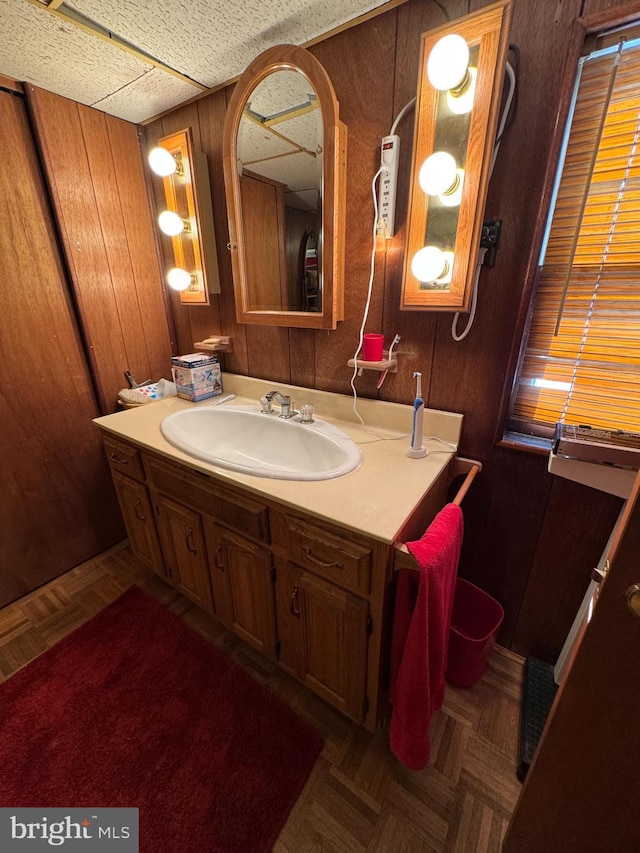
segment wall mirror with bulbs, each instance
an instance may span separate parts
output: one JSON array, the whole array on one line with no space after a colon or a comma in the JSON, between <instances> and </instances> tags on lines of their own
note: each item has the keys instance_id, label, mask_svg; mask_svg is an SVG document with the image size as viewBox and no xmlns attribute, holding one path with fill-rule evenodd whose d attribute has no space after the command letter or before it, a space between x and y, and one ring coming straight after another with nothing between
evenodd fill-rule
<instances>
[{"instance_id":1,"label":"wall mirror with bulbs","mask_svg":"<svg viewBox=\"0 0 640 853\"><path fill-rule=\"evenodd\" d=\"M248 66L236 85L227 112L223 134L223 158L237 322L332 330L343 317L343 291L346 129L339 119L339 107L330 79L321 64L307 50L291 45L279 45L264 52Z\"/></svg>"},{"instance_id":2,"label":"wall mirror with bulbs","mask_svg":"<svg viewBox=\"0 0 640 853\"><path fill-rule=\"evenodd\" d=\"M407 230L401 302L401 310L469 311L476 272L488 182L490 177L508 42L511 0L500 1L422 35Z\"/></svg>"},{"instance_id":3,"label":"wall mirror with bulbs","mask_svg":"<svg viewBox=\"0 0 640 853\"><path fill-rule=\"evenodd\" d=\"M209 305L209 293L220 293L220 284L207 159L205 154L194 150L190 127L158 140L157 146L149 152L148 161L153 172L162 178L166 207L159 213L158 224L162 233L171 238L172 261L168 266L166 274L167 283L173 289L179 291L181 303L189 305Z\"/></svg>"}]
</instances>

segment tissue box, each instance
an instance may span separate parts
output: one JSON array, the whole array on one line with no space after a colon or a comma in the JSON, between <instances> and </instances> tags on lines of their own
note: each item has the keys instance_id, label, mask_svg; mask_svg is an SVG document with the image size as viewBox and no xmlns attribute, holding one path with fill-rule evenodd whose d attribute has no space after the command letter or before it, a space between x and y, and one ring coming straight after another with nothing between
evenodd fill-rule
<instances>
[{"instance_id":1,"label":"tissue box","mask_svg":"<svg viewBox=\"0 0 640 853\"><path fill-rule=\"evenodd\" d=\"M193 353L172 358L172 376L177 389L177 396L195 402L221 394L223 390L219 361L219 357L201 353Z\"/></svg>"}]
</instances>

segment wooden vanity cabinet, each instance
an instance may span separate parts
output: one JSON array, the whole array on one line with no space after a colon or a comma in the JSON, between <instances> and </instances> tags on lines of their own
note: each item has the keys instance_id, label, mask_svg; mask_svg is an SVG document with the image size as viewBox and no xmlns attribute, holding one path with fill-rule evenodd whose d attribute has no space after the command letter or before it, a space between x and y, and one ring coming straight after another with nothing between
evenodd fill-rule
<instances>
[{"instance_id":1,"label":"wooden vanity cabinet","mask_svg":"<svg viewBox=\"0 0 640 853\"><path fill-rule=\"evenodd\" d=\"M209 556L209 572L215 605L215 615L227 627L271 660L277 660L277 643L274 592L274 572L271 552L262 546L254 543L215 522L212 517L204 517L206 539Z\"/></svg>"},{"instance_id":2,"label":"wooden vanity cabinet","mask_svg":"<svg viewBox=\"0 0 640 853\"><path fill-rule=\"evenodd\" d=\"M144 482L144 471L139 451L130 445L110 439L103 440L117 496L127 531L131 550L140 561L165 578L166 573L160 547L148 489Z\"/></svg>"},{"instance_id":3,"label":"wooden vanity cabinet","mask_svg":"<svg viewBox=\"0 0 640 853\"><path fill-rule=\"evenodd\" d=\"M277 563L277 610L281 665L324 699L357 722L363 722L368 709L368 700L366 696L368 638L370 623L369 602L289 562Z\"/></svg>"},{"instance_id":4,"label":"wooden vanity cabinet","mask_svg":"<svg viewBox=\"0 0 640 853\"><path fill-rule=\"evenodd\" d=\"M208 574L207 554L204 537L203 524L200 514L162 495L155 495L155 504L158 529L168 577L175 587L201 608L212 614L214 610Z\"/></svg>"},{"instance_id":5,"label":"wooden vanity cabinet","mask_svg":"<svg viewBox=\"0 0 640 853\"><path fill-rule=\"evenodd\" d=\"M393 546L322 521L268 499L258 498L237 486L109 436L104 440L133 552L197 604L340 711L373 732L381 715L380 703L385 687L390 622ZM446 499L447 475L446 468L401 532L409 539L418 538Z\"/></svg>"}]
</instances>

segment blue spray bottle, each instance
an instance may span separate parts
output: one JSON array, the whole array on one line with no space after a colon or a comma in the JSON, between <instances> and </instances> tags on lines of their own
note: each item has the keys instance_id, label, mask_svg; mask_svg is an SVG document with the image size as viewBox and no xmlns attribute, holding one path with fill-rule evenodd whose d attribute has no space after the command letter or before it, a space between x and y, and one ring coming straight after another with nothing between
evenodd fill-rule
<instances>
[{"instance_id":1,"label":"blue spray bottle","mask_svg":"<svg viewBox=\"0 0 640 853\"><path fill-rule=\"evenodd\" d=\"M411 458L422 458L427 456L427 449L422 445L423 431L423 423L424 401L422 398L421 383L421 372L414 372L413 377L417 379L416 397L413 406L413 422L411 442L410 446L407 451L407 456Z\"/></svg>"}]
</instances>

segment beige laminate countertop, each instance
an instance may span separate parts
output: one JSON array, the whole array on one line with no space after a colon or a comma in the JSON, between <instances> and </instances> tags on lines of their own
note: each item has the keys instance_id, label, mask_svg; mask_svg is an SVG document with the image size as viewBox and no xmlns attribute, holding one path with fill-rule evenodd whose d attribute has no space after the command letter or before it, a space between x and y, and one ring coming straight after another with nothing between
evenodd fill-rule
<instances>
[{"instance_id":1,"label":"beige laminate countertop","mask_svg":"<svg viewBox=\"0 0 640 853\"><path fill-rule=\"evenodd\" d=\"M344 395L307 389L225 373L223 397L233 392L237 398L222 406L254 404L259 411L259 398L274 388L291 395L297 408L306 401L314 405L316 418L335 424L354 440L362 450L362 464L357 470L336 479L311 482L273 479L245 474L212 465L188 455L169 444L162 436L159 426L165 417L184 408L209 406L217 397L197 403L171 397L93 420L100 429L208 474L221 482L236 484L257 495L268 498L387 543L394 542L405 522L455 453L441 443L426 436L436 436L456 446L459 442L463 415L425 409L424 417L424 445L430 453L423 459L409 459L406 454L412 422L412 406L364 399L358 400L358 411L365 421L368 432L364 430L354 415L352 398ZM371 431L396 440L379 440Z\"/></svg>"}]
</instances>

